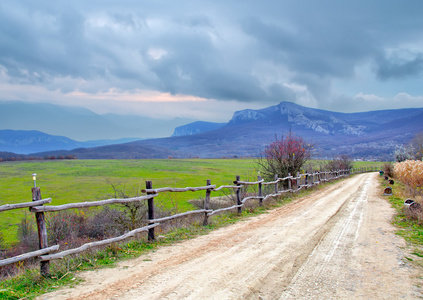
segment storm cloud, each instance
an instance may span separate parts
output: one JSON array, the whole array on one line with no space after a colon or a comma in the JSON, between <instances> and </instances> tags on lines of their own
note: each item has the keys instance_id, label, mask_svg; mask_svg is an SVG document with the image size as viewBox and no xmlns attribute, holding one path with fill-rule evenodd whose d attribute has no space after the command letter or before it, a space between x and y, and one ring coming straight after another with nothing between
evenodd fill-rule
<instances>
[{"instance_id":1,"label":"storm cloud","mask_svg":"<svg viewBox=\"0 0 423 300\"><path fill-rule=\"evenodd\" d=\"M47 102L66 105L82 105L98 112L115 112L157 115L164 118L177 117L197 117L201 105L210 113L201 115L209 121L225 121L232 113L229 109L262 108L283 101L290 101L317 108L341 111L355 111L422 106L423 86L423 19L421 15L423 4L420 0L405 1L337 1L333 0L279 1L118 1L28 1L3 1L0 6L0 100L17 100ZM163 97L145 97L153 92ZM169 94L169 101L159 100Z\"/></svg>"}]
</instances>

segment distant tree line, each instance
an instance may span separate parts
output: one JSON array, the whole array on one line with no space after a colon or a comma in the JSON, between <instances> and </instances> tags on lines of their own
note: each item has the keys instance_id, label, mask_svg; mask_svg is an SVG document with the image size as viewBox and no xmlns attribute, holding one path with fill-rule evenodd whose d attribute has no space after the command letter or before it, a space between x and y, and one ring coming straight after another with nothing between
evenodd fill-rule
<instances>
[{"instance_id":1,"label":"distant tree line","mask_svg":"<svg viewBox=\"0 0 423 300\"><path fill-rule=\"evenodd\" d=\"M53 156L55 155L40 157L30 156L24 155L8 152L0 152L0 162L13 161L17 161L38 160L54 160L59 159L57 160L73 159L77 159L77 157L73 155L63 155Z\"/></svg>"}]
</instances>

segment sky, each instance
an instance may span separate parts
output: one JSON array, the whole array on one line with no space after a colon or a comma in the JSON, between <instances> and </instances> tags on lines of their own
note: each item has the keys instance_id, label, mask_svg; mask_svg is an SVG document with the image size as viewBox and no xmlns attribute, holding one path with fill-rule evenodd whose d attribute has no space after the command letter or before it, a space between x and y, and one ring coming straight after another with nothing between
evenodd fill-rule
<instances>
[{"instance_id":1,"label":"sky","mask_svg":"<svg viewBox=\"0 0 423 300\"><path fill-rule=\"evenodd\" d=\"M84 107L101 114L109 113L130 114L165 119L178 117L204 121L227 122L236 110L264 108L286 100L309 107L342 112L351 112L416 107L423 107L423 0L356 0L352 1L322 0L204 1L200 0L68 1L0 1L0 100L15 100Z\"/></svg>"}]
</instances>

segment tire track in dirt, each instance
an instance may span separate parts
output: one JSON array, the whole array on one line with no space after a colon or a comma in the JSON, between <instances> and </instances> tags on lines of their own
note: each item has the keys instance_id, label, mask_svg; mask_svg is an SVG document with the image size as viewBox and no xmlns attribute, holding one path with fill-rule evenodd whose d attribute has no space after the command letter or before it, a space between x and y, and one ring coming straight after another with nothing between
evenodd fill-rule
<instances>
[{"instance_id":1,"label":"tire track in dirt","mask_svg":"<svg viewBox=\"0 0 423 300\"><path fill-rule=\"evenodd\" d=\"M405 245L401 239L395 236L393 227L389 223L393 212L388 203L377 195L377 174L360 174L325 188L270 212L215 231L210 234L163 248L134 260L121 263L117 268L86 272L82 276L87 281L73 289L66 289L42 296L38 299L268 299L286 299L309 298L323 299L350 298L384 298L388 295L412 298L418 293L409 277L414 276L413 269L403 264L401 247Z\"/></svg>"}]
</instances>

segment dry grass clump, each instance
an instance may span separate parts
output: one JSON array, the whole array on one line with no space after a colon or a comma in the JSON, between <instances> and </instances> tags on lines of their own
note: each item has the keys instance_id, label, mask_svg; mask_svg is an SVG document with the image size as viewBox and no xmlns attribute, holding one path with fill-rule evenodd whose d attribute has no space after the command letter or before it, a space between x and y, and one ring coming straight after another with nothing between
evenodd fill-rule
<instances>
[{"instance_id":1,"label":"dry grass clump","mask_svg":"<svg viewBox=\"0 0 423 300\"><path fill-rule=\"evenodd\" d=\"M406 160L406 161L395 164L394 171L395 177L402 182L410 187L415 190L422 191L423 187L423 161L410 160Z\"/></svg>"}]
</instances>

